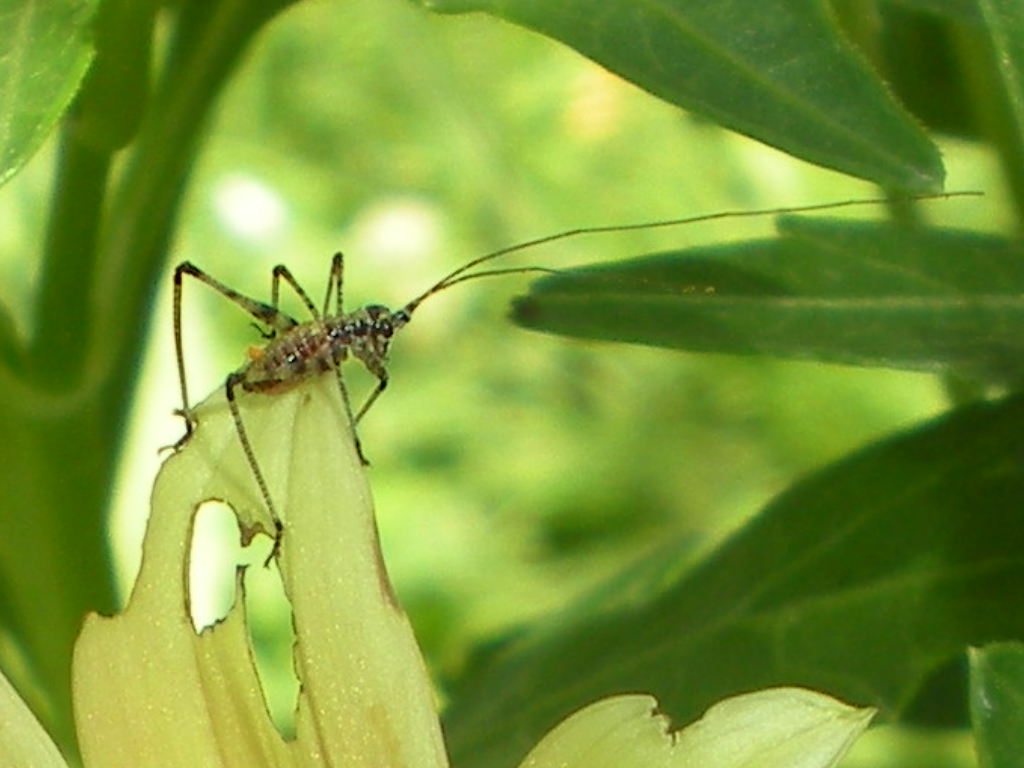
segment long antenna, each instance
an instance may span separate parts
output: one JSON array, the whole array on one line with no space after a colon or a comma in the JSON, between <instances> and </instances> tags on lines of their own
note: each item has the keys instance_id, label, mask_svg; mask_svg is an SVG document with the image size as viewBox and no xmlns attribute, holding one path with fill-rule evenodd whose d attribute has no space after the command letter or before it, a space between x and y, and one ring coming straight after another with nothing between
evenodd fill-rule
<instances>
[{"instance_id":1,"label":"long antenna","mask_svg":"<svg viewBox=\"0 0 1024 768\"><path fill-rule=\"evenodd\" d=\"M468 275L464 273L483 263L505 255L544 244L590 234L611 233L662 228L729 218L747 218L811 212L857 206L877 205L895 202L907 202L964 197L980 197L985 194L980 191L954 191L906 197L851 199L835 202L768 209L723 211L680 218L637 223L575 228L502 248L476 258L449 273L425 292L408 303L402 310L410 315L427 297L458 283L475 277L520 272L547 271L539 267L510 268L506 270L494 270Z\"/></svg>"},{"instance_id":2,"label":"long antenna","mask_svg":"<svg viewBox=\"0 0 1024 768\"><path fill-rule=\"evenodd\" d=\"M483 270L469 274L463 274L449 278L441 287L436 287L428 295L439 290L446 289L459 283L472 279L505 275L529 273L559 274L563 271L557 269L539 266L521 266ZM422 301L424 297L419 297L416 301Z\"/></svg>"}]
</instances>

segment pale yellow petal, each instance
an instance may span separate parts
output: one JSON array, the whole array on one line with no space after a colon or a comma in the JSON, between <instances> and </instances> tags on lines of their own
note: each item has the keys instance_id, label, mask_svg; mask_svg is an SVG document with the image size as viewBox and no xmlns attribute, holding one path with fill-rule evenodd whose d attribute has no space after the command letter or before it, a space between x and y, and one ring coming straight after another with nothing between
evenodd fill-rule
<instances>
[{"instance_id":1,"label":"pale yellow petal","mask_svg":"<svg viewBox=\"0 0 1024 768\"><path fill-rule=\"evenodd\" d=\"M656 699L646 695L624 695L599 701L571 715L543 738L522 763L522 768L645 768L659 768L670 765L671 740L667 733L667 720L655 713Z\"/></svg>"},{"instance_id":2,"label":"pale yellow petal","mask_svg":"<svg viewBox=\"0 0 1024 768\"><path fill-rule=\"evenodd\" d=\"M827 768L834 766L873 717L874 709L856 709L827 696L803 689L779 688L729 698L710 708L700 720L670 735L667 718L657 713L653 697L636 695L614 697L596 703L572 715L548 734L528 756L521 768L755 768Z\"/></svg>"},{"instance_id":3,"label":"pale yellow petal","mask_svg":"<svg viewBox=\"0 0 1024 768\"><path fill-rule=\"evenodd\" d=\"M5 676L0 671L0 764L6 768L68 768L66 763L55 745L41 725L19 696Z\"/></svg>"},{"instance_id":4,"label":"pale yellow petal","mask_svg":"<svg viewBox=\"0 0 1024 768\"><path fill-rule=\"evenodd\" d=\"M856 708L824 694L801 688L774 688L742 695L723 700L709 709L701 719L678 733L675 749L681 759L672 766L691 768L821 768L835 765L869 724L876 711L872 708Z\"/></svg>"},{"instance_id":5,"label":"pale yellow petal","mask_svg":"<svg viewBox=\"0 0 1024 768\"><path fill-rule=\"evenodd\" d=\"M350 438L337 439L343 421L336 387L332 381L309 391L315 400L296 410L286 515L287 529L282 546L282 572L292 605L297 639L297 670L304 686L296 726L305 753L330 755L329 764L357 768L440 768L447 765L433 691L407 617L397 603L381 555L369 487Z\"/></svg>"},{"instance_id":6,"label":"pale yellow petal","mask_svg":"<svg viewBox=\"0 0 1024 768\"><path fill-rule=\"evenodd\" d=\"M187 610L188 557L194 512L204 499L226 497L247 499L249 481L235 447L237 441L225 408L214 405L198 408L202 423L187 448L165 461L155 484L140 574L124 613L113 618L88 616L76 645L73 666L73 688L77 731L85 765L97 768L123 765L174 768L289 765L288 749L269 719L251 658L240 599L227 621L197 637ZM259 504L248 503L249 518L259 519Z\"/></svg>"},{"instance_id":7,"label":"pale yellow petal","mask_svg":"<svg viewBox=\"0 0 1024 768\"><path fill-rule=\"evenodd\" d=\"M222 396L217 394L195 411L201 425L187 445L164 464L156 485L141 574L125 613L113 619L90 617L76 649L74 671L76 710L83 751L89 766L226 766L329 765L433 768L446 765L431 689L405 616L396 605L381 561L366 476L355 455L334 378L328 376L280 395L245 395L240 398L245 422L277 506L287 523L281 550L281 573L295 615L297 668L302 685L294 743L282 740L267 716L252 662L241 609L211 632L196 637L187 614L187 556L194 510L205 499L228 500L249 532L271 524Z\"/></svg>"}]
</instances>

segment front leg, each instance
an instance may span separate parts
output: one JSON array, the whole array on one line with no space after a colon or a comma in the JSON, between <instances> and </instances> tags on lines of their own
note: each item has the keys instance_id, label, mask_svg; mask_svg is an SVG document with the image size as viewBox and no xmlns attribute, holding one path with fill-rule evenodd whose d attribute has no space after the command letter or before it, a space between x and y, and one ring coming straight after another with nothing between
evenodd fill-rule
<instances>
[{"instance_id":1,"label":"front leg","mask_svg":"<svg viewBox=\"0 0 1024 768\"><path fill-rule=\"evenodd\" d=\"M365 415L371 406L385 389L388 385L389 377L387 372L384 368L380 368L374 371L378 378L378 383L356 415L353 423L353 427L357 425Z\"/></svg>"},{"instance_id":2,"label":"front leg","mask_svg":"<svg viewBox=\"0 0 1024 768\"><path fill-rule=\"evenodd\" d=\"M190 438L197 423L190 404L188 391L183 348L182 315L182 288L184 276L188 275L207 285L239 306L254 318L270 327L276 333L285 332L297 325L297 321L279 310L276 305L271 306L243 295L225 285L191 263L186 261L179 264L175 269L173 276L173 320L175 349L182 405L175 413L185 419L185 433L172 447L177 452Z\"/></svg>"},{"instance_id":3,"label":"front leg","mask_svg":"<svg viewBox=\"0 0 1024 768\"><path fill-rule=\"evenodd\" d=\"M173 444L169 446L165 446L160 449L161 452L169 448L176 453L187 443L198 425L198 422L190 409L186 411L183 407L174 410L174 415L179 416L185 421L185 434Z\"/></svg>"},{"instance_id":4,"label":"front leg","mask_svg":"<svg viewBox=\"0 0 1024 768\"><path fill-rule=\"evenodd\" d=\"M284 526L272 500L268 485L257 460L254 449L249 438L236 400L235 389L242 383L244 376L242 372L234 372L225 379L225 395L241 446L274 526L273 536L274 540L272 549L265 562L266 566L278 555L284 530Z\"/></svg>"},{"instance_id":5,"label":"front leg","mask_svg":"<svg viewBox=\"0 0 1024 768\"><path fill-rule=\"evenodd\" d=\"M363 451L356 427L358 417L353 417L350 400L341 369L340 365L335 365L335 372L346 416L351 427L355 446L358 457L363 466L369 466L370 463L366 457Z\"/></svg>"}]
</instances>

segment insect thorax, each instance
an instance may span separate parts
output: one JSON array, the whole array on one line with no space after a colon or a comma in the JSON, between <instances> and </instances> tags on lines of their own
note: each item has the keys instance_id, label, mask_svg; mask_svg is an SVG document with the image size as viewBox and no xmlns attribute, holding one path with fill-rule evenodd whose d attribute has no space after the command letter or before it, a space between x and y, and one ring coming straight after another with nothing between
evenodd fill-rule
<instances>
[{"instance_id":1,"label":"insect thorax","mask_svg":"<svg viewBox=\"0 0 1024 768\"><path fill-rule=\"evenodd\" d=\"M394 332L408 321L408 314L403 310L393 312L380 305L368 305L349 314L330 316L300 324L282 333L262 347L250 351L251 360L242 371L242 386L245 390L269 393L286 391L304 380L332 370L350 356L359 360L375 375L384 368Z\"/></svg>"}]
</instances>

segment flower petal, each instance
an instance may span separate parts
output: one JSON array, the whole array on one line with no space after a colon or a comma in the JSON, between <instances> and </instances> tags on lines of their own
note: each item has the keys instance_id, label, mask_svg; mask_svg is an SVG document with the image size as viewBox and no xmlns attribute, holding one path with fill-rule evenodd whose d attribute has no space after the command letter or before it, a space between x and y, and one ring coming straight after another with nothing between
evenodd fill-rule
<instances>
[{"instance_id":1,"label":"flower petal","mask_svg":"<svg viewBox=\"0 0 1024 768\"><path fill-rule=\"evenodd\" d=\"M4 675L0 671L0 764L12 768L67 768L67 765L54 743Z\"/></svg>"},{"instance_id":2,"label":"flower petal","mask_svg":"<svg viewBox=\"0 0 1024 768\"><path fill-rule=\"evenodd\" d=\"M311 756L316 751L329 756L326 764L374 767L440 768L447 765L434 694L409 622L396 599L382 558L367 479L342 415L337 385L330 376L322 383L308 389L309 402L296 409L284 512L287 527L281 546L281 567L285 590L292 605L296 637L296 669L303 686L296 723L297 737Z\"/></svg>"},{"instance_id":3,"label":"flower petal","mask_svg":"<svg viewBox=\"0 0 1024 768\"><path fill-rule=\"evenodd\" d=\"M543 738L522 763L522 768L614 768L659 768L670 765L671 739L667 733L667 719L655 713L657 701L649 695L624 695L601 700L571 715Z\"/></svg>"},{"instance_id":4,"label":"flower petal","mask_svg":"<svg viewBox=\"0 0 1024 768\"><path fill-rule=\"evenodd\" d=\"M523 762L522 768L661 768L822 768L834 766L873 717L875 710L854 708L818 692L793 688L778 688L732 697L712 706L700 720L670 736L666 717L656 713L656 702L651 696L629 695L604 699L572 715L545 737Z\"/></svg>"},{"instance_id":5,"label":"flower petal","mask_svg":"<svg viewBox=\"0 0 1024 768\"><path fill-rule=\"evenodd\" d=\"M869 724L877 711L873 708L856 708L819 692L800 688L773 688L728 698L712 706L701 719L677 733L675 751L686 757L680 762L674 762L672 766L700 766L704 768L818 768L835 765Z\"/></svg>"},{"instance_id":6,"label":"flower petal","mask_svg":"<svg viewBox=\"0 0 1024 768\"><path fill-rule=\"evenodd\" d=\"M193 629L188 606L188 566L194 514L202 502L211 498L242 499L247 529L259 524L270 527L269 520L261 519L248 488L248 476L233 447L237 439L222 397L196 408L201 423L187 446L164 462L155 484L140 573L124 613L114 617L88 616L76 644L72 670L76 724L84 763L89 766L158 765L174 768L289 765L287 747L266 713L259 681L251 660L242 602L238 598L227 620L198 636Z\"/></svg>"},{"instance_id":7,"label":"flower petal","mask_svg":"<svg viewBox=\"0 0 1024 768\"><path fill-rule=\"evenodd\" d=\"M287 523L278 560L284 588L292 605L296 636L296 668L301 684L295 742L284 742L269 719L253 665L240 599L226 621L196 637L187 609L188 556L194 512L203 500L229 501L239 517L243 540L273 527L222 395L215 395L195 410L199 425L188 444L166 462L156 482L141 572L125 613L114 618L89 617L75 650L74 671L76 715L85 763L96 766L155 764L168 767L310 765L442 767L447 764L430 686L409 625L394 598L380 555L370 496L333 377L328 376L280 395L241 395L243 419L276 506Z\"/></svg>"}]
</instances>

